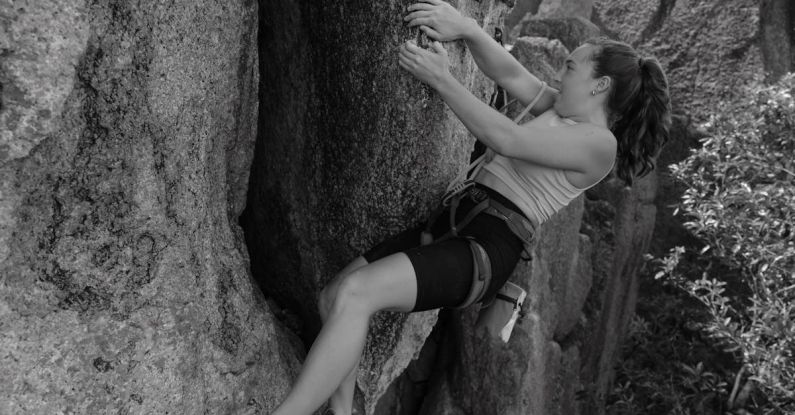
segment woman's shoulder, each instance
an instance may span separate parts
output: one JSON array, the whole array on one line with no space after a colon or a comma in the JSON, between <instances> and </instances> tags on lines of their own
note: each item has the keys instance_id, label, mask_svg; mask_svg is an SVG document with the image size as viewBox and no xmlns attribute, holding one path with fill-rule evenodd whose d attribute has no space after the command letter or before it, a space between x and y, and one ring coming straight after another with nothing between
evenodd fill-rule
<instances>
[{"instance_id":1,"label":"woman's shoulder","mask_svg":"<svg viewBox=\"0 0 795 415\"><path fill-rule=\"evenodd\" d=\"M561 116L553 109L551 109L538 118L544 117L539 122L546 126L553 127L571 127L571 133L578 136L588 137L585 141L588 145L589 151L599 151L608 154L614 154L617 143L616 139L611 130L605 126L586 120L578 120Z\"/></svg>"}]
</instances>

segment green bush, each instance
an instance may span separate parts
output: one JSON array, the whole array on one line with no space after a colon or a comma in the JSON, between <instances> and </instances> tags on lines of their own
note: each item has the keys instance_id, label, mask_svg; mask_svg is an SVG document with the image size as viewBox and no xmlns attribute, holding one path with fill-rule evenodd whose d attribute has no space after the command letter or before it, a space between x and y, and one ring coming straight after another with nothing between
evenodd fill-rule
<instances>
[{"instance_id":1,"label":"green bush","mask_svg":"<svg viewBox=\"0 0 795 415\"><path fill-rule=\"evenodd\" d=\"M795 75L791 74L772 86L755 86L748 101L720 104L705 128L708 134L701 148L695 150L683 161L670 167L673 175L688 185L679 210L687 219L685 226L705 245L697 252L688 252L679 246L661 261L662 267L656 276L683 290L705 305L710 318L700 325L717 346L736 355L742 365L730 387L728 409L742 407L755 387L763 392L769 406L776 411L795 411L795 287L795 100Z\"/></svg>"}]
</instances>

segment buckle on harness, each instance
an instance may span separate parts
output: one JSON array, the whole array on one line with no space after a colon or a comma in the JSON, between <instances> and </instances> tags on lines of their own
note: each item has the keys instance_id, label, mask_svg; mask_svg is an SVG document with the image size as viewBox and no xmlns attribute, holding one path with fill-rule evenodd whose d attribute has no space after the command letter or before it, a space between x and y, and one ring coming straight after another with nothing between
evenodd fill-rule
<instances>
[{"instance_id":1,"label":"buckle on harness","mask_svg":"<svg viewBox=\"0 0 795 415\"><path fill-rule=\"evenodd\" d=\"M476 203L479 203L489 198L489 196L487 192L482 189L475 187L471 187L469 190L469 196L472 201Z\"/></svg>"}]
</instances>

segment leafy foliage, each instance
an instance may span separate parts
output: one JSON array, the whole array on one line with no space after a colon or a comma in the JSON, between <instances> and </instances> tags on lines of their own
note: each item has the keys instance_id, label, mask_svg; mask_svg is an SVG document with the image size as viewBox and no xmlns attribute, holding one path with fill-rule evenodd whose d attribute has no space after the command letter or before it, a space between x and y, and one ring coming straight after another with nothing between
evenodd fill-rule
<instances>
[{"instance_id":1,"label":"leafy foliage","mask_svg":"<svg viewBox=\"0 0 795 415\"><path fill-rule=\"evenodd\" d=\"M643 301L639 303L636 314L631 322L628 337L622 344L622 359L616 371L615 387L608 399L607 413L612 415L663 414L685 415L689 414L722 415L726 412L726 401L729 395L731 371L735 369L730 358L713 348L706 337L700 334L699 327L710 318L696 301L671 286L665 286L659 281L642 281Z\"/></svg>"},{"instance_id":2,"label":"leafy foliage","mask_svg":"<svg viewBox=\"0 0 795 415\"><path fill-rule=\"evenodd\" d=\"M657 276L684 290L706 307L711 318L702 327L716 345L727 352L737 353L743 364L737 379L745 372L751 374L745 384L757 385L764 391L772 407L782 410L795 410L795 281L795 146L795 76L789 75L774 86L757 86L747 102L721 104L705 127L710 134L699 148L683 161L671 167L672 173L689 186L682 199L681 209L688 219L685 226L705 244L691 261L683 248L677 248L661 261L662 267ZM743 392L735 386L729 397L729 408L742 404Z\"/></svg>"}]
</instances>

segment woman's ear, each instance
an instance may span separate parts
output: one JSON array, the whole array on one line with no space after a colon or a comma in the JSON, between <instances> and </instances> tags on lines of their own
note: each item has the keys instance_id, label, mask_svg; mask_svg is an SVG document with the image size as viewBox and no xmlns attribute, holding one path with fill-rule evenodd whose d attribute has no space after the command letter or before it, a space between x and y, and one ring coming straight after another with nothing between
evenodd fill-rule
<instances>
[{"instance_id":1,"label":"woman's ear","mask_svg":"<svg viewBox=\"0 0 795 415\"><path fill-rule=\"evenodd\" d=\"M597 92L604 92L608 91L612 83L612 79L610 77L606 76L601 76L597 81L597 86L596 88Z\"/></svg>"}]
</instances>

